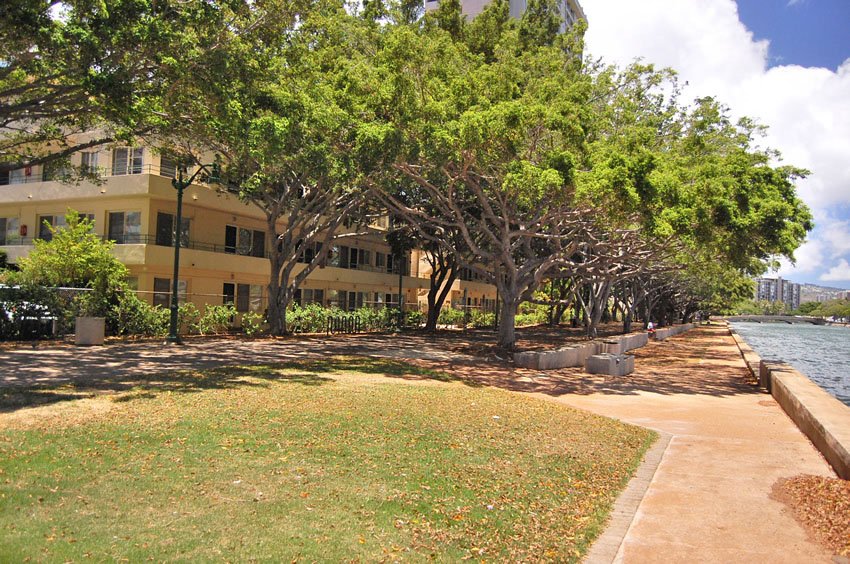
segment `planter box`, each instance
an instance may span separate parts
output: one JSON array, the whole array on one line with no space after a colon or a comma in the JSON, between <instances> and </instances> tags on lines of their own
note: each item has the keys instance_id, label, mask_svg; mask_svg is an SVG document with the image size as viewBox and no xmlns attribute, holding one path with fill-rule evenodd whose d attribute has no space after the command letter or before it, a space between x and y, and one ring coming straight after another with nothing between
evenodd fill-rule
<instances>
[{"instance_id":1,"label":"planter box","mask_svg":"<svg viewBox=\"0 0 850 564\"><path fill-rule=\"evenodd\" d=\"M75 344L83 346L99 345L103 345L105 336L105 318L99 317L77 317L75 325Z\"/></svg>"},{"instance_id":2,"label":"planter box","mask_svg":"<svg viewBox=\"0 0 850 564\"><path fill-rule=\"evenodd\" d=\"M634 355L621 355L617 354L603 353L604 354L593 355L588 358L585 364L585 371L592 374L601 374L615 376L624 376L634 371Z\"/></svg>"}]
</instances>

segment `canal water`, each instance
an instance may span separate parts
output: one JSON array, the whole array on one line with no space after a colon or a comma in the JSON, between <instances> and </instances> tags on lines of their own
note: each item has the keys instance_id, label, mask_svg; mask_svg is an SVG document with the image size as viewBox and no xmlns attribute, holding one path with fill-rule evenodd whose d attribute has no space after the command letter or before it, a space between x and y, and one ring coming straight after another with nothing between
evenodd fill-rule
<instances>
[{"instance_id":1,"label":"canal water","mask_svg":"<svg viewBox=\"0 0 850 564\"><path fill-rule=\"evenodd\" d=\"M788 363L845 404L850 406L850 328L838 326L819 326L808 324L734 322L730 324L763 360L778 360Z\"/></svg>"}]
</instances>

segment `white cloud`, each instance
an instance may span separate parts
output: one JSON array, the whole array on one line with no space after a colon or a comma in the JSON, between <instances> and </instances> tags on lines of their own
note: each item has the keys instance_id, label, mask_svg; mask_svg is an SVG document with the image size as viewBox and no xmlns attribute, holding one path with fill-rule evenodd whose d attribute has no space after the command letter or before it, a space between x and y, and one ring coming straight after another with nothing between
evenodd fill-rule
<instances>
[{"instance_id":1,"label":"white cloud","mask_svg":"<svg viewBox=\"0 0 850 564\"><path fill-rule=\"evenodd\" d=\"M824 245L820 240L814 239L810 239L805 242L795 251L794 256L796 262L794 266L788 260L784 259L780 260L781 266L777 274L786 277L795 273L812 273L816 272L824 266Z\"/></svg>"},{"instance_id":2,"label":"white cloud","mask_svg":"<svg viewBox=\"0 0 850 564\"><path fill-rule=\"evenodd\" d=\"M813 210L819 225L806 244L797 251L798 266L783 265L784 273L813 273L823 266L824 257L850 256L850 224L847 217L833 217L824 223L821 219L850 204L850 58L836 71L790 65L767 68L769 42L757 41L739 20L736 3L732 0L642 0L588 0L582 4L588 16L587 47L591 55L622 66L640 57L649 62L674 68L688 85L683 94L683 100L711 94L730 107L735 115L747 115L770 127L765 144L782 152L784 163L812 170L811 177L798 182L798 194Z\"/></svg>"},{"instance_id":3,"label":"white cloud","mask_svg":"<svg viewBox=\"0 0 850 564\"><path fill-rule=\"evenodd\" d=\"M832 258L837 258L844 255L850 255L850 221L838 221L828 224L824 227L822 237L828 244L830 248Z\"/></svg>"},{"instance_id":4,"label":"white cloud","mask_svg":"<svg viewBox=\"0 0 850 564\"><path fill-rule=\"evenodd\" d=\"M850 281L850 264L846 259L842 259L826 273L820 276L819 280L827 282L835 282Z\"/></svg>"}]
</instances>

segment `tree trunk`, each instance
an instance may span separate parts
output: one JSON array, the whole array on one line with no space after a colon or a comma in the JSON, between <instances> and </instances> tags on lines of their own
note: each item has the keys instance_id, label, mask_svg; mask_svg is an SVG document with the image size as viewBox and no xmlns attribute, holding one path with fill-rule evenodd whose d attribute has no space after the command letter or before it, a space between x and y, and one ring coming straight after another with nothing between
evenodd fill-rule
<instances>
[{"instance_id":1,"label":"tree trunk","mask_svg":"<svg viewBox=\"0 0 850 564\"><path fill-rule=\"evenodd\" d=\"M280 260L277 252L273 248L270 259L270 275L268 288L269 300L267 315L267 320L269 324L271 334L277 336L285 334L286 327L285 318L285 309L282 310L280 281L279 277L281 268Z\"/></svg>"},{"instance_id":2,"label":"tree trunk","mask_svg":"<svg viewBox=\"0 0 850 564\"><path fill-rule=\"evenodd\" d=\"M438 276L432 270L431 281L427 298L428 304L428 312L425 327L425 331L430 332L436 332L439 315L442 307L458 274L457 268L452 268L449 272Z\"/></svg>"},{"instance_id":3,"label":"tree trunk","mask_svg":"<svg viewBox=\"0 0 850 564\"><path fill-rule=\"evenodd\" d=\"M515 321L519 303L518 297L508 297L502 294L502 306L500 314L498 333L498 346L505 350L514 350L516 344Z\"/></svg>"}]
</instances>

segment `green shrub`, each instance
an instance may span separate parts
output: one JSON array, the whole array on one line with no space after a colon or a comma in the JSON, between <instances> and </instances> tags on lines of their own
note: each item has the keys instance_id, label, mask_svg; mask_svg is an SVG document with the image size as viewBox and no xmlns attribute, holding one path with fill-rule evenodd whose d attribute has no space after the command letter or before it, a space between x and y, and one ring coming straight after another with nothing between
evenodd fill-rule
<instances>
[{"instance_id":1,"label":"green shrub","mask_svg":"<svg viewBox=\"0 0 850 564\"><path fill-rule=\"evenodd\" d=\"M476 328L492 328L495 324L495 313L491 312L485 312L477 309L471 311L469 325Z\"/></svg>"},{"instance_id":2,"label":"green shrub","mask_svg":"<svg viewBox=\"0 0 850 564\"><path fill-rule=\"evenodd\" d=\"M185 302L178 307L178 331L182 334L186 334L194 332L197 327L198 321L200 318L200 312L193 302Z\"/></svg>"},{"instance_id":3,"label":"green shrub","mask_svg":"<svg viewBox=\"0 0 850 564\"><path fill-rule=\"evenodd\" d=\"M519 307L515 322L515 326L521 326L538 325L548 323L549 319L549 307L545 305L528 302L522 302Z\"/></svg>"},{"instance_id":4,"label":"green shrub","mask_svg":"<svg viewBox=\"0 0 850 564\"><path fill-rule=\"evenodd\" d=\"M405 322L407 327L420 327L424 322L425 318L425 314L417 309L412 311L407 311L405 315Z\"/></svg>"},{"instance_id":5,"label":"green shrub","mask_svg":"<svg viewBox=\"0 0 850 564\"><path fill-rule=\"evenodd\" d=\"M207 305L203 313L198 320L196 324L196 329L201 335L212 334L218 334L226 332L229 328L232 320L237 312L233 304L228 304L224 305Z\"/></svg>"},{"instance_id":6,"label":"green shrub","mask_svg":"<svg viewBox=\"0 0 850 564\"><path fill-rule=\"evenodd\" d=\"M139 299L135 293L128 291L118 297L118 303L112 308L111 316L115 319L117 335L124 335L160 337L168 335L170 320L170 311L159 306L153 307L143 300Z\"/></svg>"},{"instance_id":7,"label":"green shrub","mask_svg":"<svg viewBox=\"0 0 850 564\"><path fill-rule=\"evenodd\" d=\"M254 312L245 312L242 317L242 331L248 336L255 336L261 334L264 330L265 322L264 318L261 314Z\"/></svg>"},{"instance_id":8,"label":"green shrub","mask_svg":"<svg viewBox=\"0 0 850 564\"><path fill-rule=\"evenodd\" d=\"M461 326L464 322L464 311L460 309L450 308L442 308L438 317L438 325L450 325Z\"/></svg>"},{"instance_id":9,"label":"green shrub","mask_svg":"<svg viewBox=\"0 0 850 564\"><path fill-rule=\"evenodd\" d=\"M326 308L319 304L315 303L311 303L303 306L295 304L287 311L287 324L291 331L297 333L313 333L325 331L327 324L327 319L332 315L338 315L340 310L333 308Z\"/></svg>"}]
</instances>

